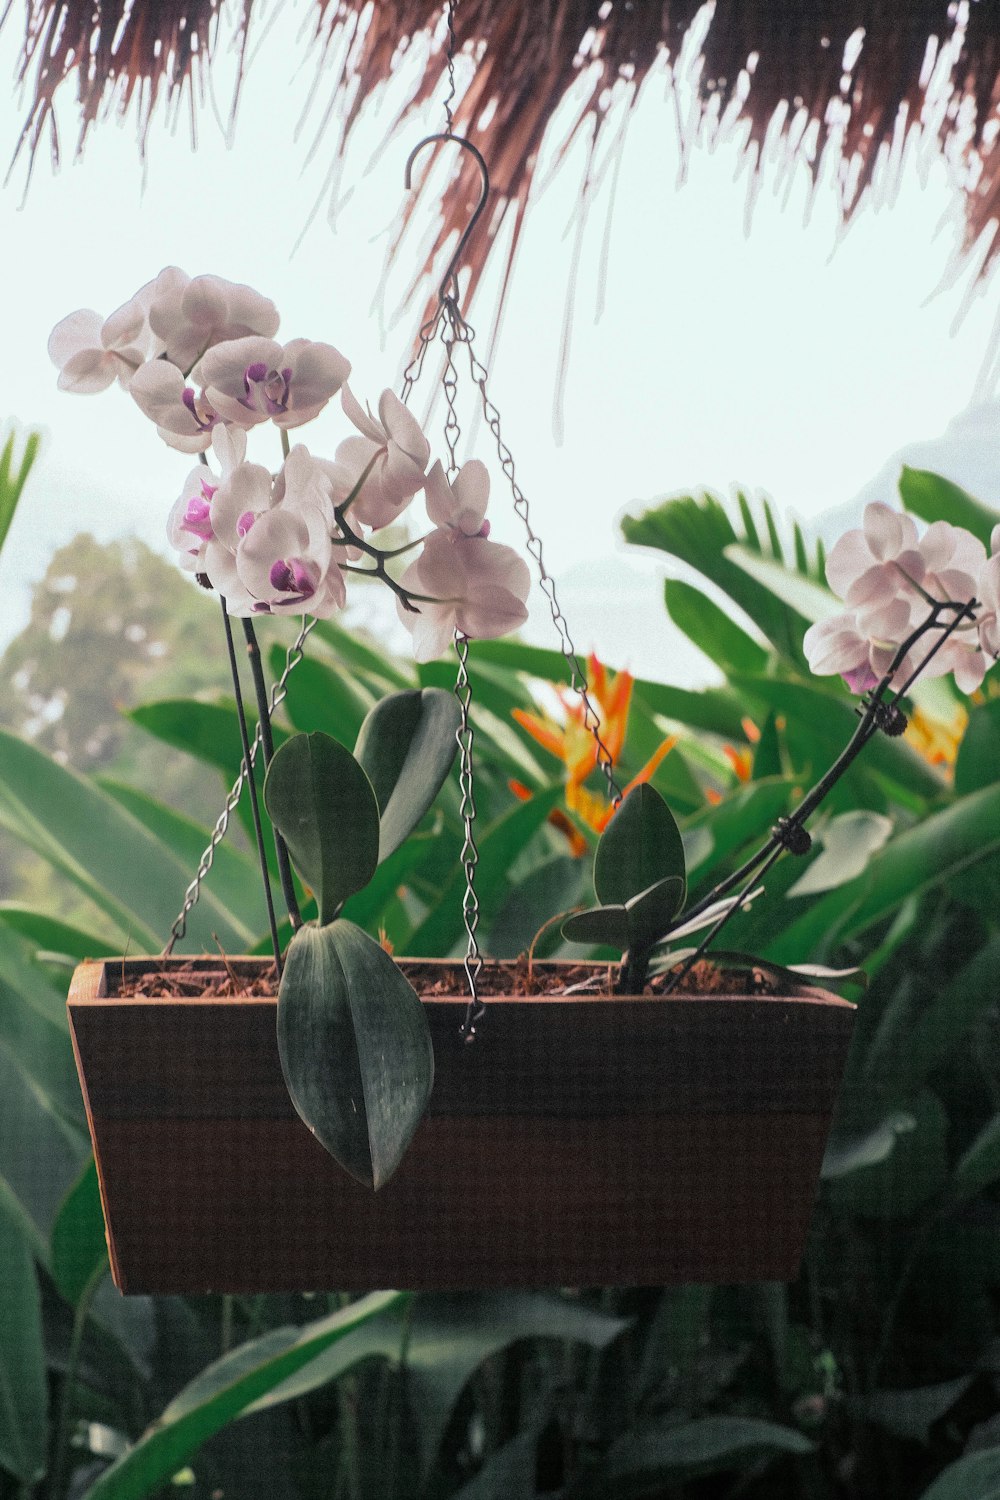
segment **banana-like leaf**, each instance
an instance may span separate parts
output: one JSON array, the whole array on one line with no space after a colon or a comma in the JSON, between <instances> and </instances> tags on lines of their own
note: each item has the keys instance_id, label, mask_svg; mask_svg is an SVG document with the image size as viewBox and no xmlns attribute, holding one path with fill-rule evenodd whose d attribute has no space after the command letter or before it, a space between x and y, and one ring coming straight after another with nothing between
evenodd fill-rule
<instances>
[{"instance_id":1,"label":"banana-like leaf","mask_svg":"<svg viewBox=\"0 0 1000 1500\"><path fill-rule=\"evenodd\" d=\"M76 1307L85 1289L98 1272L109 1268L104 1222L95 1162L91 1157L62 1202L52 1231L50 1261L53 1278L60 1293L72 1307Z\"/></svg>"},{"instance_id":2,"label":"banana-like leaf","mask_svg":"<svg viewBox=\"0 0 1000 1500\"><path fill-rule=\"evenodd\" d=\"M904 465L898 483L900 496L906 509L929 523L944 519L954 525L964 527L981 541L989 553L992 528L1000 521L1000 512L984 504L970 495L955 483L931 472L917 469Z\"/></svg>"},{"instance_id":3,"label":"banana-like leaf","mask_svg":"<svg viewBox=\"0 0 1000 1500\"><path fill-rule=\"evenodd\" d=\"M458 747L456 736L461 723L461 712L455 696L436 687L399 692L386 697L367 714L358 735L354 756L367 775L375 793L380 814L378 859L383 861L399 847L428 810L450 772Z\"/></svg>"},{"instance_id":4,"label":"banana-like leaf","mask_svg":"<svg viewBox=\"0 0 1000 1500\"><path fill-rule=\"evenodd\" d=\"M682 900L685 869L683 842L673 814L659 793L648 784L641 784L628 794L603 833L595 856L594 883L599 900L606 905L624 905L636 896L668 877L677 877L682 883Z\"/></svg>"},{"instance_id":5,"label":"banana-like leaf","mask_svg":"<svg viewBox=\"0 0 1000 1500\"><path fill-rule=\"evenodd\" d=\"M766 671L769 652L701 590L695 586L680 580L667 579L664 586L665 604L672 621L691 641L725 672L733 670L757 674Z\"/></svg>"},{"instance_id":6,"label":"banana-like leaf","mask_svg":"<svg viewBox=\"0 0 1000 1500\"><path fill-rule=\"evenodd\" d=\"M31 1238L24 1232L19 1216L10 1211L5 1193L0 1195L0 1343L0 1466L21 1481L24 1493L29 1493L45 1472L47 1457L47 1410L48 1402L40 1298L33 1260Z\"/></svg>"},{"instance_id":7,"label":"banana-like leaf","mask_svg":"<svg viewBox=\"0 0 1000 1500\"><path fill-rule=\"evenodd\" d=\"M140 1500L163 1489L191 1455L209 1438L246 1412L250 1406L338 1342L403 1299L405 1294L390 1291L373 1293L324 1318L300 1327L281 1327L239 1347L207 1367L186 1385L125 1455L104 1472L87 1492L87 1500Z\"/></svg>"},{"instance_id":8,"label":"banana-like leaf","mask_svg":"<svg viewBox=\"0 0 1000 1500\"><path fill-rule=\"evenodd\" d=\"M367 884L377 867L379 844L378 804L368 777L350 752L332 737L318 732L293 736L275 754L265 779L264 796L269 816L282 835L302 877L316 895L321 924L333 921L344 901Z\"/></svg>"},{"instance_id":9,"label":"banana-like leaf","mask_svg":"<svg viewBox=\"0 0 1000 1500\"><path fill-rule=\"evenodd\" d=\"M25 741L0 730L0 823L83 889L132 941L132 950L157 951L170 928L192 874L191 868L95 783L62 766ZM227 949L236 953L245 941L244 932L212 891L210 880L203 888L200 906L191 914L188 927L193 939L208 946L213 930Z\"/></svg>"},{"instance_id":10,"label":"banana-like leaf","mask_svg":"<svg viewBox=\"0 0 1000 1500\"><path fill-rule=\"evenodd\" d=\"M427 1105L433 1081L434 1062L429 1030L419 998L385 951L361 930L343 919L322 927L302 927L288 949L278 1000L278 1045L283 1073L295 1109L318 1140L359 1182L378 1190L394 1173Z\"/></svg>"}]
</instances>

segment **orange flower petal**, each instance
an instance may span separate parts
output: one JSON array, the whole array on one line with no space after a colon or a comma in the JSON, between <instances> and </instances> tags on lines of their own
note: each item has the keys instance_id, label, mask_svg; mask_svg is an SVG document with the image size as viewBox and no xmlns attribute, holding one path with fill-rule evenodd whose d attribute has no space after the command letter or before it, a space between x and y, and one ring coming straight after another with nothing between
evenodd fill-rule
<instances>
[{"instance_id":1,"label":"orange flower petal","mask_svg":"<svg viewBox=\"0 0 1000 1500\"><path fill-rule=\"evenodd\" d=\"M542 720L531 714L514 707L512 714L516 722L538 743L559 759L563 759L566 746L566 736L563 730L549 721Z\"/></svg>"}]
</instances>

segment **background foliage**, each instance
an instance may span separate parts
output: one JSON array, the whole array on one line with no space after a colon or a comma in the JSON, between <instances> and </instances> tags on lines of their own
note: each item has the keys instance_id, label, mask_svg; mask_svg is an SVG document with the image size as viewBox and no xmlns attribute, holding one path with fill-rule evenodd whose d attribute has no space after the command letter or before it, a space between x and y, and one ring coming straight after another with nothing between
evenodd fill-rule
<instances>
[{"instance_id":1,"label":"background foliage","mask_svg":"<svg viewBox=\"0 0 1000 1500\"><path fill-rule=\"evenodd\" d=\"M798 961L861 962L870 975L802 1273L796 1284L417 1296L119 1297L109 1282L94 1170L65 1023L64 989L78 957L161 946L221 795L241 758L233 708L218 682L210 606L136 550L113 559L84 542L56 562L38 594L33 630L10 648L2 666L8 726L0 735L0 829L60 879L56 900L0 904L0 1498L165 1495L311 1497L639 1497L829 1500L983 1500L999 1494L1000 1078L995 980L999 960L1000 788L995 752L998 702L988 691L962 716L940 687L922 696L907 743L881 739L856 763L816 825L816 850L806 861L782 860L769 879L769 899L734 921L731 944ZM651 776L681 820L694 897L726 871L831 761L856 722L844 689L805 675L800 636L824 601L822 562L796 534L784 548L772 515L703 496L669 500L624 524L628 540L668 553L686 572L666 584L667 611L724 673L724 685L699 694L640 680L633 685L618 774L628 780L674 735ZM473 646L483 946L499 956L570 951L547 918L588 901L594 827L565 800L569 764L525 724L549 715L564 665L559 653L501 641ZM458 790L455 781L346 913L401 952L444 954L461 950ZM323 729L351 745L366 711L390 687L452 684L450 662L417 668L326 622L289 684L287 726ZM224 849L192 923L190 947L252 948L265 928L253 864L240 842ZM930 476L903 475L903 499L927 520L941 513L988 528L994 515ZM114 607L123 629L109 629L106 584L114 563L124 579ZM77 702L77 683L94 657L103 667L91 702ZM280 629L270 643L272 671L284 660ZM76 631L97 632L78 660ZM58 717L37 708L66 694Z\"/></svg>"}]
</instances>

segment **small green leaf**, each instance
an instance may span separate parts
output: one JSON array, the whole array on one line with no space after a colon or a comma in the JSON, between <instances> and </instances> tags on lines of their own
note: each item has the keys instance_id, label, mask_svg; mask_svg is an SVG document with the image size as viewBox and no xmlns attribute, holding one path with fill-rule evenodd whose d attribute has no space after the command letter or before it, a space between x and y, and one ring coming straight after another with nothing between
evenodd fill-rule
<instances>
[{"instance_id":1,"label":"small green leaf","mask_svg":"<svg viewBox=\"0 0 1000 1500\"><path fill-rule=\"evenodd\" d=\"M954 784L955 793L962 796L990 785L1000 779L1000 759L997 755L998 736L1000 736L1000 699L992 699L979 706L971 709L967 726L959 747L955 765Z\"/></svg>"},{"instance_id":2,"label":"small green leaf","mask_svg":"<svg viewBox=\"0 0 1000 1500\"><path fill-rule=\"evenodd\" d=\"M14 450L15 434L11 431L0 455L0 548L4 542L15 513L21 494L37 455L41 439L40 433L31 430L27 436L23 452L15 467Z\"/></svg>"},{"instance_id":3,"label":"small green leaf","mask_svg":"<svg viewBox=\"0 0 1000 1500\"><path fill-rule=\"evenodd\" d=\"M630 945L628 917L624 904L594 907L568 917L562 924L562 933L567 940L580 943L605 944L624 952Z\"/></svg>"},{"instance_id":4,"label":"small green leaf","mask_svg":"<svg viewBox=\"0 0 1000 1500\"><path fill-rule=\"evenodd\" d=\"M395 1171L427 1105L433 1080L434 1060L428 1025L419 998L382 947L351 923L341 919L322 927L303 926L289 947L279 993L277 1030L281 1065L294 1107L321 1144L360 1182L377 1190Z\"/></svg>"},{"instance_id":5,"label":"small green leaf","mask_svg":"<svg viewBox=\"0 0 1000 1500\"><path fill-rule=\"evenodd\" d=\"M92 1157L75 1184L71 1187L60 1208L51 1234L51 1264L53 1277L60 1293L71 1306L76 1307L82 1293L98 1269L108 1263L104 1221L95 1163Z\"/></svg>"},{"instance_id":6,"label":"small green leaf","mask_svg":"<svg viewBox=\"0 0 1000 1500\"><path fill-rule=\"evenodd\" d=\"M601 838L595 859L594 882L598 898L605 905L624 904L666 877L675 876L683 882L685 878L685 863L682 839L674 817L660 794L648 784L641 784L630 792L618 809Z\"/></svg>"},{"instance_id":7,"label":"small green leaf","mask_svg":"<svg viewBox=\"0 0 1000 1500\"><path fill-rule=\"evenodd\" d=\"M896 1437L927 1445L930 1440L932 1426L951 1410L972 1384L976 1377L973 1372L944 1382L911 1389L889 1389L872 1391L861 1403L862 1415Z\"/></svg>"},{"instance_id":8,"label":"small green leaf","mask_svg":"<svg viewBox=\"0 0 1000 1500\"><path fill-rule=\"evenodd\" d=\"M450 772L458 748L456 735L462 719L456 697L436 687L393 693L375 706L362 723L354 753L373 786L380 813L379 861L386 858L398 848L428 810Z\"/></svg>"},{"instance_id":9,"label":"small green leaf","mask_svg":"<svg viewBox=\"0 0 1000 1500\"><path fill-rule=\"evenodd\" d=\"M322 925L333 920L344 901L367 884L377 867L379 847L378 803L368 777L350 752L332 737L318 732L293 736L275 753L265 780L264 794L267 810L284 839L303 878L316 895Z\"/></svg>"},{"instance_id":10,"label":"small green leaf","mask_svg":"<svg viewBox=\"0 0 1000 1500\"><path fill-rule=\"evenodd\" d=\"M627 901L624 908L630 949L644 950L650 947L665 935L683 903L685 894L685 884L683 879L677 876L669 876Z\"/></svg>"}]
</instances>

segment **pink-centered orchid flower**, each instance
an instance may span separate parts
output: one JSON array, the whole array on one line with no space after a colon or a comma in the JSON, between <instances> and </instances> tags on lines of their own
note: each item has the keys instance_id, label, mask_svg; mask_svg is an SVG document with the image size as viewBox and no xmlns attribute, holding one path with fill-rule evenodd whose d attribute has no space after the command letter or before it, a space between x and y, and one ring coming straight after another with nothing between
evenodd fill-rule
<instances>
[{"instance_id":1,"label":"pink-centered orchid flower","mask_svg":"<svg viewBox=\"0 0 1000 1500\"><path fill-rule=\"evenodd\" d=\"M168 268L172 274L168 281L158 277L149 311L149 325L159 339L165 358L183 372L189 371L208 349L220 343L250 336L262 336L270 340L277 331L280 319L275 304L245 284L234 283L218 276L204 275L191 278L176 268Z\"/></svg>"},{"instance_id":2,"label":"pink-centered orchid flower","mask_svg":"<svg viewBox=\"0 0 1000 1500\"><path fill-rule=\"evenodd\" d=\"M408 593L430 596L429 600L416 601L415 611L406 609L397 599L398 614L412 635L415 660L427 663L444 652L451 643L456 628L472 639L493 639L519 627L528 616L525 604L530 585L530 573L523 559L511 548L479 536L455 535L447 530L436 530L426 538L419 558L406 569L399 582Z\"/></svg>"},{"instance_id":3,"label":"pink-centered orchid flower","mask_svg":"<svg viewBox=\"0 0 1000 1500\"><path fill-rule=\"evenodd\" d=\"M241 609L239 613L308 613L321 618L327 618L344 605L346 597L344 576L332 556L331 542L326 521L318 507L277 505L260 517L242 540L236 555L236 571L253 604L249 611Z\"/></svg>"},{"instance_id":4,"label":"pink-centered orchid flower","mask_svg":"<svg viewBox=\"0 0 1000 1500\"><path fill-rule=\"evenodd\" d=\"M347 438L338 445L335 457L357 480L372 463L372 467L351 510L351 517L377 530L394 522L425 482L425 472L430 456L430 446L419 425L402 401L391 391L385 390L380 398L378 421L362 407L346 384L341 396L344 412L362 435Z\"/></svg>"},{"instance_id":5,"label":"pink-centered orchid flower","mask_svg":"<svg viewBox=\"0 0 1000 1500\"><path fill-rule=\"evenodd\" d=\"M192 376L203 386L207 403L223 420L247 429L269 419L282 428L294 428L314 418L337 392L351 371L347 359L331 345L299 338L282 347L270 339L246 337L214 346L199 362Z\"/></svg>"},{"instance_id":6,"label":"pink-centered orchid flower","mask_svg":"<svg viewBox=\"0 0 1000 1500\"><path fill-rule=\"evenodd\" d=\"M214 498L219 489L244 461L246 443L245 433L237 431L231 433L220 425L212 432L212 446L220 471L219 477L203 464L199 464L187 477L183 488L168 517L167 532L169 541L181 554L179 561L182 568L191 572L204 572L208 544L218 540L215 528L220 518L212 512Z\"/></svg>"}]
</instances>

